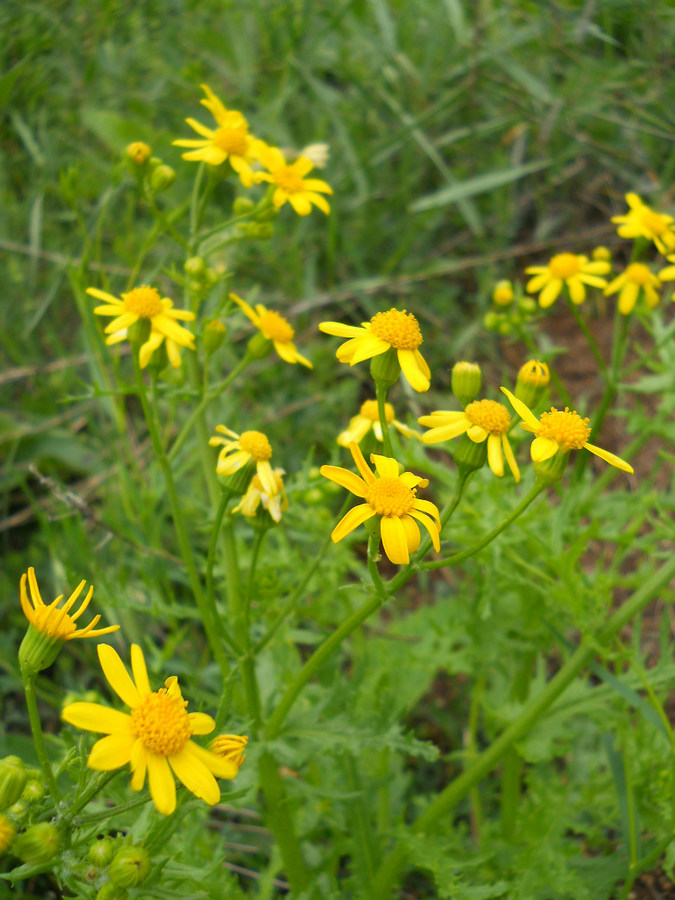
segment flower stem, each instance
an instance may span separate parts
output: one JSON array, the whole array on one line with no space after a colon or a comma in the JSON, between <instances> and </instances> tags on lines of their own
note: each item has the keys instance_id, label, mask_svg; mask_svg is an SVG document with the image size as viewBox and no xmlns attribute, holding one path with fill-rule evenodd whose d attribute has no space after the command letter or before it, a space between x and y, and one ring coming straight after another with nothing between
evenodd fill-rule
<instances>
[{"instance_id":1,"label":"flower stem","mask_svg":"<svg viewBox=\"0 0 675 900\"><path fill-rule=\"evenodd\" d=\"M214 619L220 623L221 632L224 639L237 655L241 655L242 651L238 644L218 615L215 599L215 590L213 572L217 543L224 514L232 495L229 491L223 490L216 514L208 550L206 570L206 598Z\"/></svg>"},{"instance_id":2,"label":"flower stem","mask_svg":"<svg viewBox=\"0 0 675 900\"><path fill-rule=\"evenodd\" d=\"M594 358L600 370L605 377L608 375L608 367L603 357L598 345L577 305L570 300L568 304L571 311L578 325L584 336Z\"/></svg>"},{"instance_id":3,"label":"flower stem","mask_svg":"<svg viewBox=\"0 0 675 900\"><path fill-rule=\"evenodd\" d=\"M391 437L386 417L386 405L387 387L376 381L376 394L378 409L378 415L383 437L383 446L384 456L393 457L393 451L391 441Z\"/></svg>"},{"instance_id":4,"label":"flower stem","mask_svg":"<svg viewBox=\"0 0 675 900\"><path fill-rule=\"evenodd\" d=\"M261 756L259 762L260 781L265 801L266 811L265 821L275 836L281 852L286 876L292 887L294 896L299 896L309 885L309 876L295 831L294 824L289 808L289 802L276 760L266 750Z\"/></svg>"},{"instance_id":5,"label":"flower stem","mask_svg":"<svg viewBox=\"0 0 675 900\"><path fill-rule=\"evenodd\" d=\"M35 675L29 675L22 670L21 673L29 718L37 758L47 786L55 804L60 802L62 795L53 773L46 748L38 710L35 688Z\"/></svg>"}]
</instances>

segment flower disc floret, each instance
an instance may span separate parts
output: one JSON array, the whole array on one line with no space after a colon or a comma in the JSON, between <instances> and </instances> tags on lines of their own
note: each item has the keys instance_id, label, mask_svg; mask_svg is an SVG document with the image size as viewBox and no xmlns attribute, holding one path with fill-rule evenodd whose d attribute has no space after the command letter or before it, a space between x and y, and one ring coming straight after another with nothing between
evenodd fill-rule
<instances>
[{"instance_id":1,"label":"flower disc floret","mask_svg":"<svg viewBox=\"0 0 675 900\"><path fill-rule=\"evenodd\" d=\"M272 449L269 440L263 433L251 430L242 433L239 439L240 446L243 451L249 454L257 462L271 459L272 453Z\"/></svg>"},{"instance_id":2,"label":"flower disc floret","mask_svg":"<svg viewBox=\"0 0 675 900\"><path fill-rule=\"evenodd\" d=\"M417 319L413 314L406 311L393 308L385 312L381 312L372 317L370 321L370 331L377 337L385 341L391 346L397 349L410 350L415 350L424 342Z\"/></svg>"},{"instance_id":3,"label":"flower disc floret","mask_svg":"<svg viewBox=\"0 0 675 900\"><path fill-rule=\"evenodd\" d=\"M567 253L563 253L554 256L550 261L549 266L552 275L556 278L563 280L570 278L578 274L581 268L579 258L575 254Z\"/></svg>"},{"instance_id":4,"label":"flower disc floret","mask_svg":"<svg viewBox=\"0 0 675 900\"><path fill-rule=\"evenodd\" d=\"M369 486L364 499L375 511L378 515L402 517L407 514L413 505L416 495L416 490L408 487L398 478L392 478L382 477Z\"/></svg>"},{"instance_id":5,"label":"flower disc floret","mask_svg":"<svg viewBox=\"0 0 675 900\"><path fill-rule=\"evenodd\" d=\"M468 419L474 424L491 434L498 435L506 434L510 426L511 418L506 407L495 401L484 399L479 401L475 401L467 405L464 412Z\"/></svg>"},{"instance_id":6,"label":"flower disc floret","mask_svg":"<svg viewBox=\"0 0 675 900\"><path fill-rule=\"evenodd\" d=\"M292 341L295 335L295 331L284 317L275 311L271 310L266 310L260 317L260 329L266 338L274 342L279 341L283 343L288 343Z\"/></svg>"},{"instance_id":7,"label":"flower disc floret","mask_svg":"<svg viewBox=\"0 0 675 900\"><path fill-rule=\"evenodd\" d=\"M543 438L556 441L564 452L574 449L580 449L585 446L591 433L588 417L583 418L574 411L570 411L567 406L563 412L551 406L550 412L546 412L541 415L540 422L536 435Z\"/></svg>"},{"instance_id":8,"label":"flower disc floret","mask_svg":"<svg viewBox=\"0 0 675 900\"><path fill-rule=\"evenodd\" d=\"M161 313L163 309L161 297L157 289L149 286L142 286L122 295L125 309L140 318L145 318L149 319Z\"/></svg>"},{"instance_id":9,"label":"flower disc floret","mask_svg":"<svg viewBox=\"0 0 675 900\"><path fill-rule=\"evenodd\" d=\"M147 750L165 756L169 756L180 752L192 735L186 707L188 703L179 696L169 695L165 687L141 699L141 703L132 710L131 716L132 728Z\"/></svg>"}]
</instances>

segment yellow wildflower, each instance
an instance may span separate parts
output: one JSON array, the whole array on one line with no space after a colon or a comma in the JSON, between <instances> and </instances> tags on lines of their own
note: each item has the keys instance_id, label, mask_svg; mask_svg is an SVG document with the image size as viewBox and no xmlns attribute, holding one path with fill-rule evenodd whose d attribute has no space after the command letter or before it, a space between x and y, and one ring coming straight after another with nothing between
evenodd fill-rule
<instances>
[{"instance_id":1,"label":"yellow wildflower","mask_svg":"<svg viewBox=\"0 0 675 900\"><path fill-rule=\"evenodd\" d=\"M42 600L33 567L29 567L26 574L21 575L20 586L20 599L23 612L31 626L49 637L64 641L88 637L96 637L116 631L121 626L113 625L98 629L95 628L101 617L98 613L85 628L78 628L75 623L87 608L91 600L94 588L91 586L76 612L70 615L70 610L79 598L87 582L83 579L63 605L59 606L64 595L60 595L47 606ZM29 591L25 590L28 582Z\"/></svg>"},{"instance_id":2,"label":"yellow wildflower","mask_svg":"<svg viewBox=\"0 0 675 900\"><path fill-rule=\"evenodd\" d=\"M192 161L203 161L210 165L218 166L228 160L232 168L239 176L244 187L250 187L256 182L252 166L256 159L256 140L249 132L249 126L245 117L238 111L228 110L207 85L201 84L207 98L200 101L212 114L218 127L213 131L191 117L185 120L196 132L202 136L202 140L182 139L173 141L173 145L195 149L183 154L181 158Z\"/></svg>"},{"instance_id":3,"label":"yellow wildflower","mask_svg":"<svg viewBox=\"0 0 675 900\"><path fill-rule=\"evenodd\" d=\"M212 752L221 757L234 763L240 768L246 757L245 750L248 743L248 737L230 734L222 734L215 737L208 747Z\"/></svg>"},{"instance_id":4,"label":"yellow wildflower","mask_svg":"<svg viewBox=\"0 0 675 900\"><path fill-rule=\"evenodd\" d=\"M430 369L417 348L424 342L417 318L406 311L393 308L385 312L378 313L359 327L335 322L324 322L319 325L320 331L334 336L350 338L347 342L341 345L336 352L337 359L352 366L359 362L384 354L391 348L395 349L401 370L413 389L419 392L428 391L430 384Z\"/></svg>"},{"instance_id":5,"label":"yellow wildflower","mask_svg":"<svg viewBox=\"0 0 675 900\"><path fill-rule=\"evenodd\" d=\"M255 310L245 301L234 293L228 295L237 303L244 313L266 339L272 342L278 355L285 361L291 364L300 363L311 369L313 364L298 352L293 341L295 332L285 317L273 310L269 310L261 304L256 304Z\"/></svg>"},{"instance_id":6,"label":"yellow wildflower","mask_svg":"<svg viewBox=\"0 0 675 900\"><path fill-rule=\"evenodd\" d=\"M611 221L620 225L617 231L620 237L631 239L643 237L653 242L661 254L666 255L675 249L675 232L673 228L674 217L659 213L644 203L636 193L627 193L625 198L629 208L628 212L622 215L612 217Z\"/></svg>"},{"instance_id":7,"label":"yellow wildflower","mask_svg":"<svg viewBox=\"0 0 675 900\"><path fill-rule=\"evenodd\" d=\"M568 287L570 298L576 305L582 304L586 297L585 285L604 288L607 282L599 276L606 274L610 271L610 264L606 261L589 261L587 256L568 253L554 255L546 266L527 267L526 272L535 276L525 285L528 293L539 293L539 304L543 309L551 306L559 295L564 284Z\"/></svg>"},{"instance_id":8,"label":"yellow wildflower","mask_svg":"<svg viewBox=\"0 0 675 900\"><path fill-rule=\"evenodd\" d=\"M507 433L511 424L511 416L504 405L495 401L484 399L467 404L463 411L452 411L440 410L419 418L418 423L430 428L421 438L424 443L431 444L446 441L466 433L469 438L476 443L487 441L487 457L490 468L496 476L502 477L504 473L504 457L517 483L520 479L520 473L508 439Z\"/></svg>"},{"instance_id":9,"label":"yellow wildflower","mask_svg":"<svg viewBox=\"0 0 675 900\"><path fill-rule=\"evenodd\" d=\"M494 304L501 306L508 306L514 300L514 291L511 281L507 280L502 280L497 283L493 291L492 297Z\"/></svg>"},{"instance_id":10,"label":"yellow wildflower","mask_svg":"<svg viewBox=\"0 0 675 900\"><path fill-rule=\"evenodd\" d=\"M240 512L245 516L252 518L256 516L259 505L262 504L263 509L267 511L273 520L278 523L281 521L282 513L288 509L288 501L284 487L282 477L286 472L281 468L273 468L272 473L275 484L275 492L271 494L265 490L258 474L254 475L249 486L238 505L232 509L232 513Z\"/></svg>"},{"instance_id":11,"label":"yellow wildflower","mask_svg":"<svg viewBox=\"0 0 675 900\"><path fill-rule=\"evenodd\" d=\"M658 277L652 273L644 263L631 263L625 271L612 281L604 290L604 295L610 295L619 292L619 312L624 315L629 315L633 309L641 292L643 292L648 306L651 310L657 305L660 299L658 291L662 285Z\"/></svg>"},{"instance_id":12,"label":"yellow wildflower","mask_svg":"<svg viewBox=\"0 0 675 900\"><path fill-rule=\"evenodd\" d=\"M169 342L194 350L194 336L188 330L177 324L176 320L191 321L196 317L193 312L173 309L173 302L168 298L162 298L156 288L148 286L141 286L121 295L121 300L104 291L94 288L88 288L86 293L100 300L105 301L105 305L96 307L93 312L98 315L116 317L105 327L106 344L111 345L127 339L127 328L141 320L149 320L151 327L150 336L140 349L139 356L141 368L146 367L153 352L161 343L160 336L167 339L167 351L174 367L180 363L178 348L169 346Z\"/></svg>"},{"instance_id":13,"label":"yellow wildflower","mask_svg":"<svg viewBox=\"0 0 675 900\"><path fill-rule=\"evenodd\" d=\"M208 750L191 740L192 736L210 734L216 726L212 717L202 713L188 713L176 676L167 678L162 689L151 692L144 656L140 646L131 644L131 661L133 679L114 648L106 644L99 644L97 650L103 672L114 691L131 710L131 715L97 703L77 702L66 706L62 712L62 719L75 727L107 735L94 744L87 761L88 767L100 771L110 771L129 764L132 772L131 787L137 791L142 790L147 772L151 796L158 811L166 816L176 809L175 775L187 789L212 806L220 801L220 789L214 777L233 779L239 770L237 764Z\"/></svg>"},{"instance_id":14,"label":"yellow wildflower","mask_svg":"<svg viewBox=\"0 0 675 900\"><path fill-rule=\"evenodd\" d=\"M367 400L361 406L359 414L351 418L348 427L340 433L337 439L337 443L342 446L347 447L353 442L358 444L372 428L376 439L381 442L383 438L382 428L379 418L377 400ZM416 434L413 429L396 420L393 406L389 403L385 403L385 418L387 423L393 425L403 435L410 437Z\"/></svg>"},{"instance_id":15,"label":"yellow wildflower","mask_svg":"<svg viewBox=\"0 0 675 900\"><path fill-rule=\"evenodd\" d=\"M226 435L229 439L216 436L210 438L209 443L212 447L222 445L217 464L217 474L227 476L232 475L248 463L255 463L256 471L263 489L269 496L274 496L277 492L277 481L269 461L272 455L272 449L268 439L263 433L256 431L245 431L240 435L223 425L218 425L215 430Z\"/></svg>"},{"instance_id":16,"label":"yellow wildflower","mask_svg":"<svg viewBox=\"0 0 675 900\"><path fill-rule=\"evenodd\" d=\"M151 148L146 144L142 142L133 142L126 147L126 155L135 165L141 166L151 157Z\"/></svg>"},{"instance_id":17,"label":"yellow wildflower","mask_svg":"<svg viewBox=\"0 0 675 900\"><path fill-rule=\"evenodd\" d=\"M634 470L628 463L611 453L588 442L591 431L588 418L583 418L567 408L563 411L552 408L538 419L526 405L505 388L501 387L502 392L507 396L516 412L524 421L520 423L523 429L534 434L535 438L531 446L531 457L534 462L542 462L552 458L557 452L568 453L574 449L586 449L617 468L632 474Z\"/></svg>"},{"instance_id":18,"label":"yellow wildflower","mask_svg":"<svg viewBox=\"0 0 675 900\"><path fill-rule=\"evenodd\" d=\"M306 157L301 156L291 164L287 163L281 151L277 148L268 146L259 141L256 150L257 158L268 171L256 173L255 177L258 182L268 182L276 186L273 196L273 202L276 207L280 207L288 201L298 215L305 216L310 213L313 204L326 214L330 213L330 206L322 194L333 194L332 188L324 181L319 179L306 179L305 177L314 167L314 163Z\"/></svg>"},{"instance_id":19,"label":"yellow wildflower","mask_svg":"<svg viewBox=\"0 0 675 900\"><path fill-rule=\"evenodd\" d=\"M356 442L351 442L350 450L361 477L344 468L325 464L320 470L320 474L366 501L348 512L332 532L331 538L336 544L357 527L376 515L380 516L380 532L384 551L392 563L400 565L409 563L409 554L418 549L420 542L420 533L416 520L422 523L430 534L434 548L439 552L440 512L432 502L416 498L417 487L427 487L429 481L406 471L401 473L399 464L395 459L371 453L370 461L374 464L377 475L369 468Z\"/></svg>"}]
</instances>

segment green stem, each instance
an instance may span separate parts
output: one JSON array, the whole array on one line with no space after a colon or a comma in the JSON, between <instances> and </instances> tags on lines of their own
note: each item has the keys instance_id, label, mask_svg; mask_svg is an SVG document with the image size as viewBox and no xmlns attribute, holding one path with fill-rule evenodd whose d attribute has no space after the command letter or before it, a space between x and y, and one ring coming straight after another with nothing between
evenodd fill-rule
<instances>
[{"instance_id":1,"label":"green stem","mask_svg":"<svg viewBox=\"0 0 675 900\"><path fill-rule=\"evenodd\" d=\"M64 821L70 823L78 812L86 806L118 773L117 770L112 772L105 772L94 778L92 782L86 790L74 800L67 813L64 817ZM107 813L110 814L110 809Z\"/></svg>"},{"instance_id":2,"label":"green stem","mask_svg":"<svg viewBox=\"0 0 675 900\"><path fill-rule=\"evenodd\" d=\"M387 387L376 381L376 394L379 420L382 431L383 439L383 451L385 456L393 457L393 453L389 426L386 417L386 405Z\"/></svg>"},{"instance_id":3,"label":"green stem","mask_svg":"<svg viewBox=\"0 0 675 900\"><path fill-rule=\"evenodd\" d=\"M636 615L641 612L661 589L668 585L675 575L675 557L671 557L659 570L652 575L591 639L584 641L539 694L530 701L518 717L483 753L476 762L445 788L409 827L412 834L428 834L439 820L445 820L457 805L497 764L509 748L531 730L541 717L591 662L601 646L607 646ZM370 900L390 900L399 873L405 865L405 848L400 842L385 860L377 873Z\"/></svg>"},{"instance_id":4,"label":"green stem","mask_svg":"<svg viewBox=\"0 0 675 900\"><path fill-rule=\"evenodd\" d=\"M384 604L388 595L384 583L377 567L377 560L379 556L380 539L379 534L371 533L368 538L367 557L367 565L376 593Z\"/></svg>"},{"instance_id":5,"label":"green stem","mask_svg":"<svg viewBox=\"0 0 675 900\"><path fill-rule=\"evenodd\" d=\"M62 795L53 773L47 752L40 720L35 689L35 676L28 675L22 669L21 673L35 749L39 764L49 791L56 805L61 801Z\"/></svg>"},{"instance_id":6,"label":"green stem","mask_svg":"<svg viewBox=\"0 0 675 900\"><path fill-rule=\"evenodd\" d=\"M206 592L207 602L215 621L219 623L222 637L234 651L237 655L241 655L242 651L235 639L229 632L218 613L215 597L215 587L213 573L217 543L224 514L232 495L229 491L223 490L221 496L214 523L208 550L206 569Z\"/></svg>"},{"instance_id":7,"label":"green stem","mask_svg":"<svg viewBox=\"0 0 675 900\"><path fill-rule=\"evenodd\" d=\"M560 397L568 408L573 408L574 405L571 396L564 386L553 364L549 364L550 378ZM522 326L518 328L518 334L535 358L539 356L540 352L528 331Z\"/></svg>"},{"instance_id":8,"label":"green stem","mask_svg":"<svg viewBox=\"0 0 675 900\"><path fill-rule=\"evenodd\" d=\"M604 359L597 343L577 305L570 300L568 304L575 319L584 336L599 369L606 377L608 373L608 367Z\"/></svg>"},{"instance_id":9,"label":"green stem","mask_svg":"<svg viewBox=\"0 0 675 900\"><path fill-rule=\"evenodd\" d=\"M256 530L255 542L252 550L246 587L244 595L244 618L246 630L250 632L250 611L252 600L254 579L260 552L262 545L267 533L267 529L263 527Z\"/></svg>"},{"instance_id":10,"label":"green stem","mask_svg":"<svg viewBox=\"0 0 675 900\"><path fill-rule=\"evenodd\" d=\"M309 887L310 879L301 851L300 845L295 832L294 822L289 810L289 801L276 761L266 750L261 756L259 762L260 782L265 801L266 810L265 821L274 835L279 847L283 861L285 874L292 887L294 896L298 896Z\"/></svg>"}]
</instances>

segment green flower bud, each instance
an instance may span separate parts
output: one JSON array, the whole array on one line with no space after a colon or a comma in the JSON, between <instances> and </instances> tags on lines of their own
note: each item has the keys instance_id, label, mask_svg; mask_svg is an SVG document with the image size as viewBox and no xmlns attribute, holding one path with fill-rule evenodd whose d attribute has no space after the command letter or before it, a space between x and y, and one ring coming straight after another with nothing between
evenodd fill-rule
<instances>
[{"instance_id":1,"label":"green flower bud","mask_svg":"<svg viewBox=\"0 0 675 900\"><path fill-rule=\"evenodd\" d=\"M390 347L385 352L372 358L370 366L370 372L377 386L384 388L389 388L398 381L401 372L400 365L398 361L397 351L394 347Z\"/></svg>"},{"instance_id":2,"label":"green flower bud","mask_svg":"<svg viewBox=\"0 0 675 900\"><path fill-rule=\"evenodd\" d=\"M106 837L98 840L89 847L87 858L92 864L100 868L107 866L113 858L118 845L116 841L110 837Z\"/></svg>"},{"instance_id":3,"label":"green flower bud","mask_svg":"<svg viewBox=\"0 0 675 900\"><path fill-rule=\"evenodd\" d=\"M520 311L527 314L531 314L537 311L537 302L531 297L527 296L523 296L518 303L518 307Z\"/></svg>"},{"instance_id":4,"label":"green flower bud","mask_svg":"<svg viewBox=\"0 0 675 900\"><path fill-rule=\"evenodd\" d=\"M176 179L176 173L174 169L167 165L162 164L156 167L153 171L150 177L150 188L154 193L158 193L167 189L172 186Z\"/></svg>"},{"instance_id":5,"label":"green flower bud","mask_svg":"<svg viewBox=\"0 0 675 900\"><path fill-rule=\"evenodd\" d=\"M55 857L60 847L60 836L56 827L45 821L32 826L17 837L11 851L23 862L29 865L34 865L47 862Z\"/></svg>"},{"instance_id":6,"label":"green flower bud","mask_svg":"<svg viewBox=\"0 0 675 900\"><path fill-rule=\"evenodd\" d=\"M257 239L264 240L270 239L274 233L274 225L270 222L261 222L255 226L255 230L254 235Z\"/></svg>"},{"instance_id":7,"label":"green flower bud","mask_svg":"<svg viewBox=\"0 0 675 900\"><path fill-rule=\"evenodd\" d=\"M500 321L502 317L497 313L493 311L488 311L483 318L483 325L487 330L494 331L498 329Z\"/></svg>"},{"instance_id":8,"label":"green flower bud","mask_svg":"<svg viewBox=\"0 0 675 900\"><path fill-rule=\"evenodd\" d=\"M216 319L209 322L204 329L202 338L204 347L207 355L211 355L221 347L225 339L227 329L225 324L219 320Z\"/></svg>"},{"instance_id":9,"label":"green flower bud","mask_svg":"<svg viewBox=\"0 0 675 900\"><path fill-rule=\"evenodd\" d=\"M186 260L183 267L186 274L194 278L201 276L203 274L206 267L205 261L202 257L194 256Z\"/></svg>"},{"instance_id":10,"label":"green flower bud","mask_svg":"<svg viewBox=\"0 0 675 900\"><path fill-rule=\"evenodd\" d=\"M24 799L19 799L16 803L12 804L7 811L8 816L14 823L21 824L28 814L30 810L29 804Z\"/></svg>"},{"instance_id":11,"label":"green flower bud","mask_svg":"<svg viewBox=\"0 0 675 900\"><path fill-rule=\"evenodd\" d=\"M129 895L127 890L109 882L102 886L96 894L96 900L127 900Z\"/></svg>"},{"instance_id":12,"label":"green flower bud","mask_svg":"<svg viewBox=\"0 0 675 900\"><path fill-rule=\"evenodd\" d=\"M8 756L0 761L0 809L4 809L9 806L15 803L21 796L28 778L28 774L21 759L15 756Z\"/></svg>"},{"instance_id":13,"label":"green flower bud","mask_svg":"<svg viewBox=\"0 0 675 900\"><path fill-rule=\"evenodd\" d=\"M498 333L504 336L511 334L512 330L512 324L508 319L502 318L498 325Z\"/></svg>"},{"instance_id":14,"label":"green flower bud","mask_svg":"<svg viewBox=\"0 0 675 900\"><path fill-rule=\"evenodd\" d=\"M233 212L235 216L243 215L252 211L256 205L254 201L247 197L238 197L234 200L233 207Z\"/></svg>"},{"instance_id":15,"label":"green flower bud","mask_svg":"<svg viewBox=\"0 0 675 900\"><path fill-rule=\"evenodd\" d=\"M11 821L4 815L0 814L0 857L9 850L14 840L15 834L15 828Z\"/></svg>"},{"instance_id":16,"label":"green flower bud","mask_svg":"<svg viewBox=\"0 0 675 900\"><path fill-rule=\"evenodd\" d=\"M45 793L45 790L41 782L36 779L29 779L26 783L21 796L22 799L29 803L37 803L42 799Z\"/></svg>"},{"instance_id":17,"label":"green flower bud","mask_svg":"<svg viewBox=\"0 0 675 900\"><path fill-rule=\"evenodd\" d=\"M124 888L137 886L145 880L150 870L150 860L147 852L142 846L126 846L119 849L109 866L109 876L112 884Z\"/></svg>"},{"instance_id":18,"label":"green flower bud","mask_svg":"<svg viewBox=\"0 0 675 900\"><path fill-rule=\"evenodd\" d=\"M473 400L480 392L482 379L480 366L478 364L464 361L460 361L453 366L451 378L452 392L462 405L465 406Z\"/></svg>"}]
</instances>

